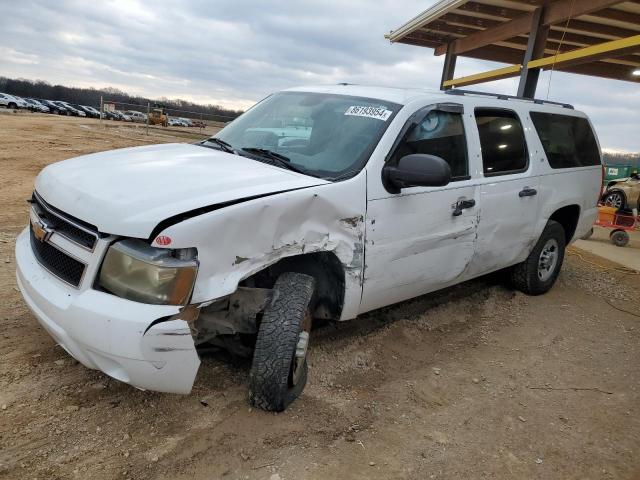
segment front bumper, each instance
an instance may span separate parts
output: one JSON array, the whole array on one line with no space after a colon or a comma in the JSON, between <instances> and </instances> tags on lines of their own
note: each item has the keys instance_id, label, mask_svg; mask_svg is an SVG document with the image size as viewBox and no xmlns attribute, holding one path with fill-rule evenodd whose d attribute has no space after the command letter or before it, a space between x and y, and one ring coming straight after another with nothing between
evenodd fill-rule
<instances>
[{"instance_id":1,"label":"front bumper","mask_svg":"<svg viewBox=\"0 0 640 480\"><path fill-rule=\"evenodd\" d=\"M88 368L97 369L116 379L141 389L186 394L190 392L200 363L187 322L179 319L165 320L179 313L179 306L149 305L131 301L89 288L75 289L65 284L53 276L38 263L32 252L28 228L17 237L16 248L17 282L27 304L45 330L73 357Z\"/></svg>"}]
</instances>

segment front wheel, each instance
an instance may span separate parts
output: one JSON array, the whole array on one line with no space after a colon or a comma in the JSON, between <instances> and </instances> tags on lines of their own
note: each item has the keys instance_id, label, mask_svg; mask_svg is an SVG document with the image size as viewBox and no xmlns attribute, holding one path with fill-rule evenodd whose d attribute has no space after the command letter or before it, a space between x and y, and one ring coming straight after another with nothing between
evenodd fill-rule
<instances>
[{"instance_id":1,"label":"front wheel","mask_svg":"<svg viewBox=\"0 0 640 480\"><path fill-rule=\"evenodd\" d=\"M272 299L269 305L265 308L258 331L253 359L249 377L250 399L251 404L264 410L273 411L282 411L302 393L307 379L307 352L312 319L310 305L313 297L315 282L313 277L303 274L287 272L279 276L274 286Z\"/></svg>"},{"instance_id":2,"label":"front wheel","mask_svg":"<svg viewBox=\"0 0 640 480\"><path fill-rule=\"evenodd\" d=\"M549 220L536 245L525 261L512 267L511 278L515 287L525 293L532 295L540 295L551 289L557 279L563 262L566 244L564 228L557 221Z\"/></svg>"},{"instance_id":3,"label":"front wheel","mask_svg":"<svg viewBox=\"0 0 640 480\"><path fill-rule=\"evenodd\" d=\"M604 199L604 203L606 206L613 207L618 209L625 207L626 201L624 194L620 191L613 191L606 194Z\"/></svg>"}]
</instances>

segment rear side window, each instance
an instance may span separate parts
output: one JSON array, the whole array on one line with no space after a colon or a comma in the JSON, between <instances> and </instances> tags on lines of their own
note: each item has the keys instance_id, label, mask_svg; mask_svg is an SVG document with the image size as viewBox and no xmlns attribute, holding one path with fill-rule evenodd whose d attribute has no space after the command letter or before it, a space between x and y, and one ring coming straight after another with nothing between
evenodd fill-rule
<instances>
[{"instance_id":1,"label":"rear side window","mask_svg":"<svg viewBox=\"0 0 640 480\"><path fill-rule=\"evenodd\" d=\"M475 110L475 118L478 129L481 146L484 172L485 176L502 175L521 172L526 170L528 166L528 154L522 125L515 112L508 110L488 108L480 108Z\"/></svg>"},{"instance_id":2,"label":"rear side window","mask_svg":"<svg viewBox=\"0 0 640 480\"><path fill-rule=\"evenodd\" d=\"M589 122L584 118L556 114L537 112L531 112L530 116L540 139L550 166L555 169L600 165L600 157L597 143Z\"/></svg>"}]
</instances>

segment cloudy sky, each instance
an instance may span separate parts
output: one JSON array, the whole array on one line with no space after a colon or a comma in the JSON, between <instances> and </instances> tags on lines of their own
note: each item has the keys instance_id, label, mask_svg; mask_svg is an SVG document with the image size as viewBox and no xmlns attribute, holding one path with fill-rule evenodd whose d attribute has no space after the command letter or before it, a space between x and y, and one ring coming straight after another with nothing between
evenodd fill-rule
<instances>
[{"instance_id":1,"label":"cloudy sky","mask_svg":"<svg viewBox=\"0 0 640 480\"><path fill-rule=\"evenodd\" d=\"M179 98L237 108L246 108L272 91L305 84L346 82L379 85L438 87L443 57L434 57L432 50L387 42L383 35L433 4L435 0L375 0L266 1L188 0L176 1L100 0L91 2L83 0L0 0L0 76L39 79L71 86L114 87L131 93L154 97ZM603 147L626 151L640 151L640 87L636 84L554 72L551 80L548 99L572 103L589 114L595 123ZM494 67L488 63L463 59L458 62L457 75L475 73ZM514 94L517 82L512 79L482 85L483 90ZM550 73L543 73L536 96L546 98Z\"/></svg>"}]
</instances>

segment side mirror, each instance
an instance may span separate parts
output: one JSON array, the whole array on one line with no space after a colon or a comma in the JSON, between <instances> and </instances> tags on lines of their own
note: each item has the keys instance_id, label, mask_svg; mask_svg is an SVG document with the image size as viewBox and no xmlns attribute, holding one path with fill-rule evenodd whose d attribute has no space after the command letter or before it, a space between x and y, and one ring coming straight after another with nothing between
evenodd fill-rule
<instances>
[{"instance_id":1,"label":"side mirror","mask_svg":"<svg viewBox=\"0 0 640 480\"><path fill-rule=\"evenodd\" d=\"M384 165L382 172L382 180L385 187L390 193L399 193L402 188L418 186L445 186L450 182L451 176L451 172L449 164L442 158L434 155L424 154L410 154L401 158L396 166Z\"/></svg>"}]
</instances>

